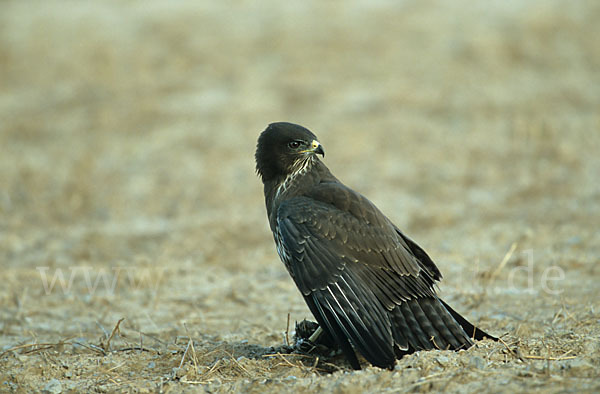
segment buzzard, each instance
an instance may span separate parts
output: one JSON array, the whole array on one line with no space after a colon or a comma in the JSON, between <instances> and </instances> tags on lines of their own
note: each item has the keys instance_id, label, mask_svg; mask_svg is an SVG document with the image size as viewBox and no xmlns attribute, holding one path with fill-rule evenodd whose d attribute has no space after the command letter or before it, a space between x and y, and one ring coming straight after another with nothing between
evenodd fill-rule
<instances>
[{"instance_id":1,"label":"buzzard","mask_svg":"<svg viewBox=\"0 0 600 394\"><path fill-rule=\"evenodd\" d=\"M473 344L473 339L494 338L475 327L438 297L433 286L443 276L426 252L403 233L368 199L340 182L316 155L324 155L324 149L312 132L296 124L280 122L270 124L260 135L255 156L257 172L262 179L269 223L279 255L321 328L332 337L354 369L361 369L354 348L374 366L392 369L397 358L418 350L441 349L467 349Z\"/></svg>"}]
</instances>

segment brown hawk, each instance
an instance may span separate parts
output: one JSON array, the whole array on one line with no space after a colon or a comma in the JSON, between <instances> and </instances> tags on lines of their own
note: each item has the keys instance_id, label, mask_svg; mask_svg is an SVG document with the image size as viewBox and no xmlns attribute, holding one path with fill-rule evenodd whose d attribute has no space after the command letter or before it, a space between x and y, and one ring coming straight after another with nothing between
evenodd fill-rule
<instances>
[{"instance_id":1,"label":"brown hawk","mask_svg":"<svg viewBox=\"0 0 600 394\"><path fill-rule=\"evenodd\" d=\"M279 255L319 324L336 342L354 369L361 369L354 348L373 365L384 368L393 368L396 359L415 350L441 349L467 349L473 344L473 339L494 338L474 326L437 297L433 284L442 278L441 273L426 252L404 234L368 199L341 183L316 155L324 155L323 148L311 131L299 125L281 122L269 125L259 137L255 156L257 172L263 180L267 214Z\"/></svg>"}]
</instances>

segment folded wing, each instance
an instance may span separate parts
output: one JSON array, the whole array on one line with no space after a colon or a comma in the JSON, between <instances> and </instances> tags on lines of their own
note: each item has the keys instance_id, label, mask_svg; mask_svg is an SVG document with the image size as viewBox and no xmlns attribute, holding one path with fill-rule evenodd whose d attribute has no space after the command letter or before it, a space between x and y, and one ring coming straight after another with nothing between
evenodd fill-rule
<instances>
[{"instance_id":1,"label":"folded wing","mask_svg":"<svg viewBox=\"0 0 600 394\"><path fill-rule=\"evenodd\" d=\"M311 195L292 198L283 202L277 212L278 248L284 250L284 262L319 324L328 330L340 345L355 368L359 366L349 342L372 364L382 367L392 367L397 356L406 352L420 349L447 348L456 349L471 346L471 341L461 326L436 296L433 284L441 278L439 271L423 250L406 237L366 198L338 183L329 183L316 188Z\"/></svg>"}]
</instances>

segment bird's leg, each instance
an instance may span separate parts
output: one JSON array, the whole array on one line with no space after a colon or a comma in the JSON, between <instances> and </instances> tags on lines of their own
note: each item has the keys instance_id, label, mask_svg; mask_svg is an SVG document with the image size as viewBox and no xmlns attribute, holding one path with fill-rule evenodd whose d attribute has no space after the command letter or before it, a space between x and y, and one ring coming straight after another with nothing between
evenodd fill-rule
<instances>
[{"instance_id":1,"label":"bird's leg","mask_svg":"<svg viewBox=\"0 0 600 394\"><path fill-rule=\"evenodd\" d=\"M331 337L325 329L324 329L315 322L305 320L299 323L296 323L296 330L294 338L294 348L301 353L319 355L319 356L332 357L339 353L340 349L336 342Z\"/></svg>"},{"instance_id":2,"label":"bird's leg","mask_svg":"<svg viewBox=\"0 0 600 394\"><path fill-rule=\"evenodd\" d=\"M314 332L308 339L309 342L315 344L316 342L322 334L323 332L322 328L319 326Z\"/></svg>"}]
</instances>

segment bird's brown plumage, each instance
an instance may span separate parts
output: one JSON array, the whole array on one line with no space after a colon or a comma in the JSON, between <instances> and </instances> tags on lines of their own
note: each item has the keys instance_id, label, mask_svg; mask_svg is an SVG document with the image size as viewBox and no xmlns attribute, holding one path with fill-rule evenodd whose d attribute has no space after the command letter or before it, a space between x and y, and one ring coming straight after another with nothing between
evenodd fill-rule
<instances>
[{"instance_id":1,"label":"bird's brown plumage","mask_svg":"<svg viewBox=\"0 0 600 394\"><path fill-rule=\"evenodd\" d=\"M333 176L316 154L324 152L313 133L298 125L283 122L270 124L259 138L256 154L257 171L263 180L267 212L279 255L318 322L336 341L354 368L360 368L353 347L375 366L392 368L397 357L419 349L462 349L472 346L471 338L480 339L490 336L476 328L436 296L434 283L442 278L440 272L428 255L415 243L407 237L369 200L346 186Z\"/></svg>"}]
</instances>

